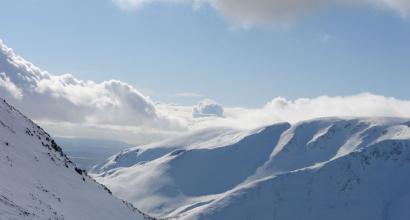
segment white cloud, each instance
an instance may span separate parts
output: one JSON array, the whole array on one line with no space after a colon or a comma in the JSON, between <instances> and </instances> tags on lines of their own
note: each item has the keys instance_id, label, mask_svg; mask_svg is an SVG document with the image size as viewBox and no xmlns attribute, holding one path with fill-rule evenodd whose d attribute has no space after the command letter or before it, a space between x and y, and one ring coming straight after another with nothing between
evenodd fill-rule
<instances>
[{"instance_id":1,"label":"white cloud","mask_svg":"<svg viewBox=\"0 0 410 220\"><path fill-rule=\"evenodd\" d=\"M15 98L17 99L21 99L22 97L22 93L20 89L16 87L16 85L12 82L11 82L9 77L3 72L1 73L0 74L0 90L2 89L6 91Z\"/></svg>"},{"instance_id":2,"label":"white cloud","mask_svg":"<svg viewBox=\"0 0 410 220\"><path fill-rule=\"evenodd\" d=\"M150 141L157 140L195 130L218 126L231 127L242 129L249 129L278 122L287 121L293 123L304 120L320 117L334 117L349 116L368 117L385 116L410 118L410 101L366 93L349 96L338 96L334 97L324 96L291 100L279 97L272 100L260 108L225 107L209 99L203 101L194 106L181 106L154 102L149 98L130 85L121 81L111 80L100 83L79 80L68 74L57 76L41 70L37 67L17 55L0 41L0 96L6 99L48 130L54 135L71 136L94 138L114 139L136 143L144 143Z\"/></svg>"},{"instance_id":3,"label":"white cloud","mask_svg":"<svg viewBox=\"0 0 410 220\"><path fill-rule=\"evenodd\" d=\"M267 111L277 116L281 120L285 120L295 122L320 117L330 117L337 116L341 117L345 116L348 117L352 116L357 117L377 117L381 116L398 117L410 117L410 101L406 100L401 100L390 97L386 97L367 93L359 94L350 96L337 96L333 97L325 96L321 96L313 99L301 98L293 101L282 98L276 98L269 102L264 108Z\"/></svg>"},{"instance_id":4,"label":"white cloud","mask_svg":"<svg viewBox=\"0 0 410 220\"><path fill-rule=\"evenodd\" d=\"M410 14L410 1L408 0L375 0L375 3L379 5L379 7L387 7L395 11L399 12L401 16L406 17L408 17ZM372 0L368 0L366 1L370 1Z\"/></svg>"},{"instance_id":5,"label":"white cloud","mask_svg":"<svg viewBox=\"0 0 410 220\"><path fill-rule=\"evenodd\" d=\"M192 114L194 118L205 117L223 117L224 115L224 110L222 106L214 101L209 99L205 99L200 102L195 106L193 108Z\"/></svg>"},{"instance_id":6,"label":"white cloud","mask_svg":"<svg viewBox=\"0 0 410 220\"><path fill-rule=\"evenodd\" d=\"M31 63L18 56L9 48L0 41L0 81L0 87L7 90L9 94L1 94L15 105L24 111L30 117L38 121L45 123L61 122L74 123L79 127L81 126L89 128L93 126L112 128L116 126L130 126L137 130L144 128L147 133L151 131L161 129L180 130L185 128L178 122L172 119L162 112L158 112L154 104L149 97L143 95L129 84L115 80L111 80L100 83L79 80L69 74L61 75L52 75L45 71L43 71Z\"/></svg>"},{"instance_id":7,"label":"white cloud","mask_svg":"<svg viewBox=\"0 0 410 220\"><path fill-rule=\"evenodd\" d=\"M410 118L410 101L376 95L369 93L364 93L350 96L338 96L332 97L326 96L322 96L314 98L302 98L294 100L290 100L280 97L275 98L271 101L261 108L250 109L248 108L224 108L224 118L213 117L209 118L198 118L192 127L201 128L213 126L222 126L233 127L241 129L248 129L271 124L277 122L287 122L294 123L305 120L322 117L397 117Z\"/></svg>"},{"instance_id":8,"label":"white cloud","mask_svg":"<svg viewBox=\"0 0 410 220\"><path fill-rule=\"evenodd\" d=\"M156 111L152 102L148 97L144 96L131 86L125 83L115 80L105 81L101 83L97 83L90 81L81 81L68 74L57 76L53 75L41 70L29 62L18 56L8 47L3 44L1 46L0 63L1 69L4 73L3 77L12 82L15 86L19 87L19 92L23 99L22 103L32 108L31 115L36 118L40 118L44 117L44 112L48 113L48 119L59 121L83 121L93 123L122 124L137 124L152 123L152 120L160 117Z\"/></svg>"},{"instance_id":9,"label":"white cloud","mask_svg":"<svg viewBox=\"0 0 410 220\"><path fill-rule=\"evenodd\" d=\"M176 3L191 3L197 6L206 3L210 5L225 16L228 20L232 21L235 25L242 27L248 27L258 25L286 25L307 14L331 7L377 7L381 9L386 9L394 11L406 18L410 12L410 1L406 0L113 0L114 3L123 9L133 9L142 7L144 4L157 2Z\"/></svg>"}]
</instances>

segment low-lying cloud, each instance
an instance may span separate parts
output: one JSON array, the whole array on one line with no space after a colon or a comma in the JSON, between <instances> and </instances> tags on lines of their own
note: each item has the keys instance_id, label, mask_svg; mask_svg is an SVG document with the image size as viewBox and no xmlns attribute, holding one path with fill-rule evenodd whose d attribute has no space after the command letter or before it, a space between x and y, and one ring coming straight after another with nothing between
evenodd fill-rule
<instances>
[{"instance_id":1,"label":"low-lying cloud","mask_svg":"<svg viewBox=\"0 0 410 220\"><path fill-rule=\"evenodd\" d=\"M224 110L222 106L214 101L209 99L205 99L200 102L195 106L194 105L192 114L194 118L205 117L223 117L224 115Z\"/></svg>"},{"instance_id":2,"label":"low-lying cloud","mask_svg":"<svg viewBox=\"0 0 410 220\"><path fill-rule=\"evenodd\" d=\"M314 98L303 98L292 100L279 97L273 99L265 105L259 108L225 107L209 99L204 100L194 106L184 106L155 102L127 83L115 80L104 81L100 83L80 80L68 74L62 75L53 75L40 69L31 63L18 56L9 48L0 41L0 96L6 99L56 136L68 136L94 138L114 139L138 144L162 139L201 129L218 126L230 127L238 129L250 129L278 122L287 121L293 123L300 121L321 117L374 117L385 116L410 118L410 100L404 100L367 93L358 94L349 96L322 96Z\"/></svg>"},{"instance_id":3,"label":"low-lying cloud","mask_svg":"<svg viewBox=\"0 0 410 220\"><path fill-rule=\"evenodd\" d=\"M17 99L21 99L22 95L22 93L20 89L16 86L4 72L0 73L0 92L1 90L8 93L13 97Z\"/></svg>"},{"instance_id":4,"label":"low-lying cloud","mask_svg":"<svg viewBox=\"0 0 410 220\"><path fill-rule=\"evenodd\" d=\"M268 125L279 122L285 122L296 123L305 120L324 117L393 117L410 118L410 100L402 100L391 97L387 97L368 93L363 93L349 96L321 96L314 98L301 98L294 100L290 100L280 97L275 98L262 107L253 109L249 108L234 107L224 107L224 117L219 117L197 118L192 127L198 129L209 127L218 126L230 127L238 129L250 129Z\"/></svg>"},{"instance_id":5,"label":"low-lying cloud","mask_svg":"<svg viewBox=\"0 0 410 220\"><path fill-rule=\"evenodd\" d=\"M296 20L302 16L325 9L335 7L359 7L376 8L393 11L404 17L410 16L410 1L406 0L112 0L116 5L123 9L134 9L139 8L146 4L155 3L191 3L196 7L203 4L208 4L219 12L236 25L242 27L246 27L264 25L286 25Z\"/></svg>"}]
</instances>

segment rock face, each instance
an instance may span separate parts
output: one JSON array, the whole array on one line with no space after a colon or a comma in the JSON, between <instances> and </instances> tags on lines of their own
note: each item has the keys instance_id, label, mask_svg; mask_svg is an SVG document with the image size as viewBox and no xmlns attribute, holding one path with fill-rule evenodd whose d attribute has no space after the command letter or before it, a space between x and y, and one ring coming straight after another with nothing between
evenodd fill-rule
<instances>
[{"instance_id":1,"label":"rock face","mask_svg":"<svg viewBox=\"0 0 410 220\"><path fill-rule=\"evenodd\" d=\"M410 140L410 120L393 118L322 118L291 125L286 123L278 124L252 131L236 131L224 129L210 129L177 139L155 144L128 149L114 156L93 171L98 181L110 187L116 195L131 202L151 214L163 217L176 217L182 219L256 219L260 220L325 219L410 219Z\"/></svg>"},{"instance_id":2,"label":"rock face","mask_svg":"<svg viewBox=\"0 0 410 220\"><path fill-rule=\"evenodd\" d=\"M27 219L34 220L38 219L71 220L111 220L115 219L132 220L144 219L144 215L131 205L112 196L110 191L90 178L85 171L78 168L70 161L51 137L42 129L11 106L4 100L0 98L0 220Z\"/></svg>"}]
</instances>

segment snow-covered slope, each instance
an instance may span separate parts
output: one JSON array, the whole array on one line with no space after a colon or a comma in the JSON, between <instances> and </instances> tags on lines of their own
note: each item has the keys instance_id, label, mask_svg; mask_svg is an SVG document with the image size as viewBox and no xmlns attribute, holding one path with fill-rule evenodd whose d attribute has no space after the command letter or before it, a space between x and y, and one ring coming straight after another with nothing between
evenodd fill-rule
<instances>
[{"instance_id":1,"label":"snow-covered slope","mask_svg":"<svg viewBox=\"0 0 410 220\"><path fill-rule=\"evenodd\" d=\"M145 211L156 216L189 219L379 219L408 219L410 213L402 207L410 207L410 120L393 118L322 118L292 125L284 123L250 131L205 130L169 142L169 147L165 146L166 142L127 150L115 156L94 170L97 180L110 187L116 195L131 202ZM147 157L147 152L161 152L153 156Z\"/></svg>"},{"instance_id":2,"label":"snow-covered slope","mask_svg":"<svg viewBox=\"0 0 410 220\"><path fill-rule=\"evenodd\" d=\"M217 146L230 145L228 144L234 143L246 136L249 135L250 131L240 131L229 128L218 127L216 128L209 128L191 133L177 138L137 147L126 149L119 153L111 157L104 163L98 165L93 168L92 173L98 173L123 167L128 167L140 162L149 161L157 159L176 150L205 149Z\"/></svg>"},{"instance_id":3,"label":"snow-covered slope","mask_svg":"<svg viewBox=\"0 0 410 220\"><path fill-rule=\"evenodd\" d=\"M111 220L115 219L132 220L144 219L143 215L131 205L120 200L111 195L108 189L97 183L82 170L76 167L65 155L61 149L47 133L2 99L0 99L0 220L35 219L44 220L52 219L57 220Z\"/></svg>"},{"instance_id":4,"label":"snow-covered slope","mask_svg":"<svg viewBox=\"0 0 410 220\"><path fill-rule=\"evenodd\" d=\"M255 130L250 132L242 132L222 129L222 135L216 135L215 129L208 129L202 132L195 133L186 140L198 139L199 140L205 136L209 138L203 140L208 144L201 144L195 143L195 148L186 144L191 141L185 142L179 139L179 144L174 144L171 152L164 154L162 142L157 148L152 146L142 150L136 148L113 157L107 162L107 166L103 166L102 173L95 177L105 184L109 184L119 197L132 202L140 208L158 216L169 215L174 216L173 212L179 208L188 209L190 205L201 204L213 200L207 196L225 192L242 182L267 160L272 149L278 140L280 133L288 128L289 124L279 124L268 128ZM154 149L160 149L163 156L147 157L145 152ZM230 144L228 140L237 140ZM114 167L110 170L106 170L106 167ZM221 142L223 147L218 147ZM123 167L125 163L128 167ZM136 162L133 166L132 161Z\"/></svg>"},{"instance_id":5,"label":"snow-covered slope","mask_svg":"<svg viewBox=\"0 0 410 220\"><path fill-rule=\"evenodd\" d=\"M183 219L279 219L283 220L300 219L332 219L336 220L355 219L389 220L410 219L410 140L385 140L361 150L317 166L291 172L261 180L235 190L201 210L197 210Z\"/></svg>"}]
</instances>

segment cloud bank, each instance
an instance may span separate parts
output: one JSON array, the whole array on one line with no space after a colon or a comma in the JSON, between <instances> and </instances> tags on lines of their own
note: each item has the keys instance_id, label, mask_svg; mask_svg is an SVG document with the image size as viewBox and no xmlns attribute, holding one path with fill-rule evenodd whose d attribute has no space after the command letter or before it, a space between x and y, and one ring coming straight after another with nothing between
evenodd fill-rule
<instances>
[{"instance_id":1,"label":"cloud bank","mask_svg":"<svg viewBox=\"0 0 410 220\"><path fill-rule=\"evenodd\" d=\"M230 127L238 129L250 129L278 122L287 121L293 123L319 117L372 117L385 116L410 118L410 100L404 100L367 93L358 94L349 96L322 96L314 98L303 98L292 100L280 97L274 98L265 105L259 108L225 107L209 99L204 100L194 106L184 106L155 102L127 83L115 80L104 81L100 83L80 80L69 74L61 75L53 75L40 69L16 54L0 41L0 96L6 99L48 130L54 135L94 138L114 139L137 144L151 142L197 130L217 126Z\"/></svg>"},{"instance_id":2,"label":"cloud bank","mask_svg":"<svg viewBox=\"0 0 410 220\"><path fill-rule=\"evenodd\" d=\"M219 12L236 25L244 27L263 25L286 25L305 15L321 10L334 7L361 7L385 9L396 12L405 18L410 15L410 1L406 0L112 0L116 5L123 9L134 9L142 7L146 4L157 3L191 3L196 7L203 4L208 4Z\"/></svg>"},{"instance_id":3,"label":"cloud bank","mask_svg":"<svg viewBox=\"0 0 410 220\"><path fill-rule=\"evenodd\" d=\"M25 108L31 108L30 115L36 118L41 118L45 117L49 120L56 121L77 121L101 124L117 125L152 124L159 122L163 123L166 119L156 112L153 102L134 88L126 83L115 80L111 80L100 83L79 80L68 74L61 75L57 76L41 70L31 63L16 55L13 51L4 44L0 44L0 68L3 72L0 76L0 81L3 88L8 90L12 94L15 99L18 96ZM47 116L44 116L44 112L47 112Z\"/></svg>"},{"instance_id":4,"label":"cloud bank","mask_svg":"<svg viewBox=\"0 0 410 220\"><path fill-rule=\"evenodd\" d=\"M69 74L59 75L54 75L42 70L31 63L16 55L13 50L9 48L0 41L0 91L4 91L1 95L9 100L25 112L32 118L47 123L72 123L89 127L108 127L129 126L137 128L146 128L147 132L158 130L162 131L166 129L171 130L178 130L183 129L176 120L172 120L164 114L158 112L154 104L149 97L145 96L129 84L116 80L111 80L98 83L91 81L82 81Z\"/></svg>"}]
</instances>

